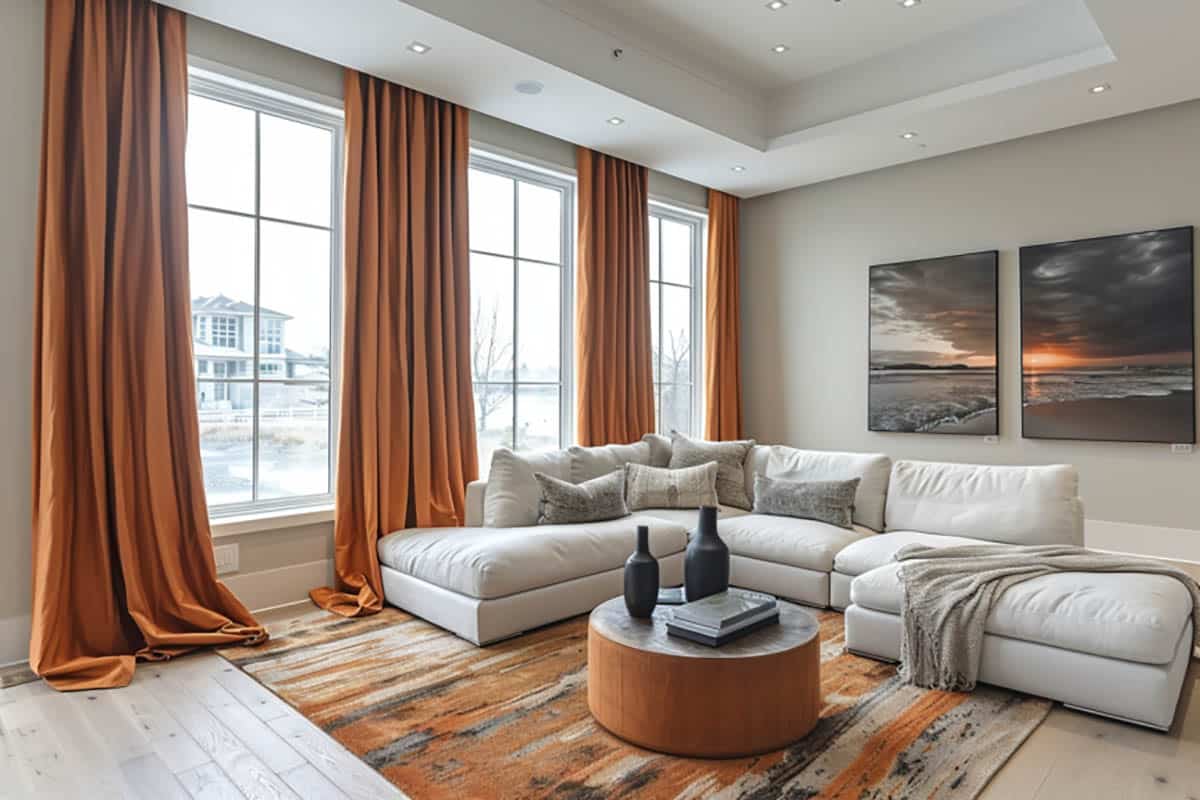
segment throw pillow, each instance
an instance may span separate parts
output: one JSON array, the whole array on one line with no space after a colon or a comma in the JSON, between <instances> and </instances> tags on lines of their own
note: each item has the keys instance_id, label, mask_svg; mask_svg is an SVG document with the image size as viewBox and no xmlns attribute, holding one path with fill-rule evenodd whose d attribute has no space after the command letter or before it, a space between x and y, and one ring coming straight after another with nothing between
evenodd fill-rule
<instances>
[{"instance_id":1,"label":"throw pillow","mask_svg":"<svg viewBox=\"0 0 1200 800\"><path fill-rule=\"evenodd\" d=\"M747 491L745 469L746 458L755 444L754 440L718 442L694 440L676 432L672 436L672 450L669 466L672 470L715 461L719 465L716 488L720 504L748 510L752 505Z\"/></svg>"},{"instance_id":2,"label":"throw pillow","mask_svg":"<svg viewBox=\"0 0 1200 800\"><path fill-rule=\"evenodd\" d=\"M755 477L754 495L754 513L816 520L847 529L852 527L855 495L860 479L856 478L843 481L793 481L771 478L760 474Z\"/></svg>"},{"instance_id":3,"label":"throw pillow","mask_svg":"<svg viewBox=\"0 0 1200 800\"><path fill-rule=\"evenodd\" d=\"M672 448L672 443L669 437L654 432L643 436L641 441L650 447L650 459L648 463L653 466L663 468L668 467L671 458Z\"/></svg>"},{"instance_id":4,"label":"throw pillow","mask_svg":"<svg viewBox=\"0 0 1200 800\"><path fill-rule=\"evenodd\" d=\"M499 528L533 526L537 524L539 503L541 495L540 487L534 476L535 471L564 480L570 480L570 457L567 451L541 451L516 453L502 447L493 453L484 500L484 526Z\"/></svg>"},{"instance_id":5,"label":"throw pillow","mask_svg":"<svg viewBox=\"0 0 1200 800\"><path fill-rule=\"evenodd\" d=\"M652 508L680 508L687 509L719 505L716 485L719 467L715 461L706 464L680 469L669 469L631 463L625 466L625 489L626 503L631 511Z\"/></svg>"},{"instance_id":6,"label":"throw pillow","mask_svg":"<svg viewBox=\"0 0 1200 800\"><path fill-rule=\"evenodd\" d=\"M570 480L577 484L599 477L608 475L616 470L621 470L626 463L651 464L651 445L643 441L631 444L589 447L573 446L568 449L571 459Z\"/></svg>"},{"instance_id":7,"label":"throw pillow","mask_svg":"<svg viewBox=\"0 0 1200 800\"><path fill-rule=\"evenodd\" d=\"M541 497L537 524L569 524L616 519L628 515L624 494L625 479L623 470L616 470L610 474L575 484L538 472L533 474L540 487Z\"/></svg>"}]
</instances>

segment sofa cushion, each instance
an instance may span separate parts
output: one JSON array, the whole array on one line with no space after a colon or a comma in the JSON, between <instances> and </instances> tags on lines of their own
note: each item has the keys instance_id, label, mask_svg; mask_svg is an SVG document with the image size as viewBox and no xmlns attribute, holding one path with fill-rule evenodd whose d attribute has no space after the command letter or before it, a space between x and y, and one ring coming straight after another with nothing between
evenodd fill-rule
<instances>
[{"instance_id":1,"label":"sofa cushion","mask_svg":"<svg viewBox=\"0 0 1200 800\"><path fill-rule=\"evenodd\" d=\"M891 460L883 454L850 453L804 450L776 445L770 447L763 468L766 477L795 481L837 481L859 478L860 482L855 495L854 522L876 531L884 529L884 506L891 469ZM755 453L755 460L762 464L761 456Z\"/></svg>"},{"instance_id":2,"label":"sofa cushion","mask_svg":"<svg viewBox=\"0 0 1200 800\"><path fill-rule=\"evenodd\" d=\"M1106 657L1151 664L1163 664L1171 661L1192 612L1191 595L1181 582L1168 576L1139 573L1077 573L1042 576L1017 584L999 596L984 626L987 633ZM856 577L851 585L851 601L856 605L885 613L900 614L903 592L899 576L900 563L894 562Z\"/></svg>"},{"instance_id":3,"label":"sofa cushion","mask_svg":"<svg viewBox=\"0 0 1200 800\"><path fill-rule=\"evenodd\" d=\"M838 553L834 561L834 570L845 575L856 576L892 562L896 553L903 547L909 544L919 544L934 547L946 547L955 545L980 544L977 540L961 537L940 535L909 531L892 531L856 541Z\"/></svg>"},{"instance_id":4,"label":"sofa cushion","mask_svg":"<svg viewBox=\"0 0 1200 800\"><path fill-rule=\"evenodd\" d=\"M625 445L611 445L591 447L571 446L567 451L570 457L570 482L577 484L610 474L616 470L623 469L627 463L651 464L651 446L649 442L641 441L636 443Z\"/></svg>"},{"instance_id":5,"label":"sofa cushion","mask_svg":"<svg viewBox=\"0 0 1200 800\"><path fill-rule=\"evenodd\" d=\"M484 513L483 524L488 527L502 528L537 525L541 489L533 475L538 472L563 480L570 480L570 453L562 450L516 452L503 448L494 451L484 498Z\"/></svg>"},{"instance_id":6,"label":"sofa cushion","mask_svg":"<svg viewBox=\"0 0 1200 800\"><path fill-rule=\"evenodd\" d=\"M873 534L870 530L861 526L845 529L817 521L752 513L718 520L718 532L732 554L785 565L826 572L831 572L835 555L842 549L853 542Z\"/></svg>"},{"instance_id":7,"label":"sofa cushion","mask_svg":"<svg viewBox=\"0 0 1200 800\"><path fill-rule=\"evenodd\" d=\"M887 495L886 524L889 530L907 530L1023 545L1044 544L1083 544L1083 510L1078 495L1078 474L1073 466L1016 467L900 461L893 467Z\"/></svg>"},{"instance_id":8,"label":"sofa cushion","mask_svg":"<svg viewBox=\"0 0 1200 800\"><path fill-rule=\"evenodd\" d=\"M604 522L510 528L449 528L404 530L384 536L377 545L381 562L391 568L454 592L481 599L494 599L622 567L636 546L636 526L649 525L651 553L658 558L685 550L688 536L683 525L637 515Z\"/></svg>"},{"instance_id":9,"label":"sofa cushion","mask_svg":"<svg viewBox=\"0 0 1200 800\"><path fill-rule=\"evenodd\" d=\"M649 516L683 525L690 533L698 525L699 511L695 509L648 508L637 511L639 515ZM729 506L718 505L718 520L729 519L746 515L753 512Z\"/></svg>"}]
</instances>

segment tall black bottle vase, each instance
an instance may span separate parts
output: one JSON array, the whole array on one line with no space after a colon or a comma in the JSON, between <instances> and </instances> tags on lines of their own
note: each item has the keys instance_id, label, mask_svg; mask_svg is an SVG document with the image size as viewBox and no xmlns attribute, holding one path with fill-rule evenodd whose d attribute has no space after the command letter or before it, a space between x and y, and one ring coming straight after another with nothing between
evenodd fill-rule
<instances>
[{"instance_id":1,"label":"tall black bottle vase","mask_svg":"<svg viewBox=\"0 0 1200 800\"><path fill-rule=\"evenodd\" d=\"M729 589L730 555L728 548L718 535L717 526L717 507L705 506L700 509L699 524L692 534L685 554L685 593L688 603Z\"/></svg>"},{"instance_id":2,"label":"tall black bottle vase","mask_svg":"<svg viewBox=\"0 0 1200 800\"><path fill-rule=\"evenodd\" d=\"M641 618L650 618L657 603L659 587L659 564L651 554L649 548L649 527L642 525L637 527L637 543L635 552L627 559L624 572L624 596L627 609L631 616Z\"/></svg>"}]
</instances>

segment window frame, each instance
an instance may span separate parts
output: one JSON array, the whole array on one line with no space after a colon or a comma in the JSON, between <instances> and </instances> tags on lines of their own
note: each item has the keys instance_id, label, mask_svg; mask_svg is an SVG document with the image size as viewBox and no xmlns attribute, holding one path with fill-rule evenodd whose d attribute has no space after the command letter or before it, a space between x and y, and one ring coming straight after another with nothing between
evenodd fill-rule
<instances>
[{"instance_id":1,"label":"window frame","mask_svg":"<svg viewBox=\"0 0 1200 800\"><path fill-rule=\"evenodd\" d=\"M476 384L507 385L512 387L514 438L517 427L518 391L521 386L553 386L551 382L520 380L517 362L519 353L520 275L519 265L522 261L546 265L552 264L541 259L521 258L519 254L520 208L520 183L524 182L560 192L563 199L560 221L561 265L560 288L559 354L559 448L566 448L575 442L574 332L575 290L575 247L577 178L573 175L544 167L532 162L504 155L493 150L471 145L468 169L475 169L513 180L513 256L468 248L470 256L476 254L511 260L514 268L513 291L513 366L511 381L480 381L472 374L472 392ZM489 470L490 464L479 463L479 473L485 476Z\"/></svg>"},{"instance_id":2,"label":"window frame","mask_svg":"<svg viewBox=\"0 0 1200 800\"><path fill-rule=\"evenodd\" d=\"M702 438L705 415L703 381L705 284L707 213L683 207L677 204L651 197L648 203L648 217L662 219L688 226L691 231L691 285L687 287L691 292L691 307L690 311L692 356L690 362L691 410L690 431L687 435L693 438ZM660 228L658 239L659 278L648 281L660 287L657 313L658 323L657 339L661 349L663 341L662 285L682 287L682 284L662 280L662 257L663 239ZM662 405L661 390L664 383L657 379L653 380L656 407L655 432L669 436L671 432L662 430ZM655 365L655 374L660 378L659 365Z\"/></svg>"},{"instance_id":3,"label":"window frame","mask_svg":"<svg viewBox=\"0 0 1200 800\"><path fill-rule=\"evenodd\" d=\"M212 69L203 59L189 59L188 93L255 111L255 180L254 211L249 213L188 202L187 208L250 219L254 224L254 310L251 323L252 357L247 375L208 381L223 384L247 384L253 387L253 406L251 412L251 501L207 505L212 520L329 506L333 501L336 482L336 461L339 435L343 304L343 203L344 109L319 102L298 91L294 94L272 81L236 71L236 75ZM261 375L262 353L262 318L260 314L261 248L261 227L264 221L327 231L330 239L329 314L329 375L327 380L288 378L285 371L279 378ZM328 444L328 492L259 500L260 471L260 388L262 384L327 386L329 395ZM262 150L261 113L331 131L330 217L328 226L272 217L261 213L261 168Z\"/></svg>"}]
</instances>

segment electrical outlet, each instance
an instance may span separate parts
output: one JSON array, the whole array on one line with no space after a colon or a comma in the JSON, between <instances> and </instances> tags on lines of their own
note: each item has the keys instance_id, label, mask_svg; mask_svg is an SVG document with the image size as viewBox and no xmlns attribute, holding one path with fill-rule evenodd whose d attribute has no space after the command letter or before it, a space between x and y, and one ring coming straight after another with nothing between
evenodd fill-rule
<instances>
[{"instance_id":1,"label":"electrical outlet","mask_svg":"<svg viewBox=\"0 0 1200 800\"><path fill-rule=\"evenodd\" d=\"M217 570L217 574L222 574L239 571L239 546L236 544L214 546L214 552Z\"/></svg>"},{"instance_id":2,"label":"electrical outlet","mask_svg":"<svg viewBox=\"0 0 1200 800\"><path fill-rule=\"evenodd\" d=\"M983 443L991 445L998 444L999 438L997 435L986 435L983 439Z\"/></svg>"},{"instance_id":3,"label":"electrical outlet","mask_svg":"<svg viewBox=\"0 0 1200 800\"><path fill-rule=\"evenodd\" d=\"M1171 452L1174 454L1191 454L1193 451L1193 445L1186 443L1177 443L1171 445Z\"/></svg>"}]
</instances>

